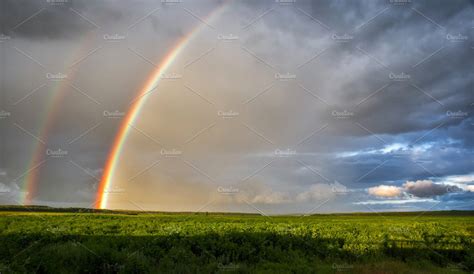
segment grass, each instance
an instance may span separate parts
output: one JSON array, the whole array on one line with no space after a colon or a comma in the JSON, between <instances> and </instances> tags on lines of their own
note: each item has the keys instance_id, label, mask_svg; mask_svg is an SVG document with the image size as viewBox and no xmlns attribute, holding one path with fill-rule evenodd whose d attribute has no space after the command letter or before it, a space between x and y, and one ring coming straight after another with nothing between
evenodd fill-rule
<instances>
[{"instance_id":1,"label":"grass","mask_svg":"<svg viewBox=\"0 0 474 274\"><path fill-rule=\"evenodd\" d=\"M366 213L302 216L276 216L268 217L252 214L194 213L145 213L126 211L101 211L77 209L56 209L44 207L0 207L0 273L23 273L27 272L56 273L258 273L462 273L474 270L473 234L474 230L474 211L443 212L370 214Z\"/></svg>"}]
</instances>

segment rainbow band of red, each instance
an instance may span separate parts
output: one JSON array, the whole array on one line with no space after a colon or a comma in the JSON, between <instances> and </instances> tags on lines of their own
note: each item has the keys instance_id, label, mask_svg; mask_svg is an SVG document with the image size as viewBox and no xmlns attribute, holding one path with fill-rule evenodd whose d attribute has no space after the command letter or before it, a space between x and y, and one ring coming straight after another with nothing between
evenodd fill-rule
<instances>
[{"instance_id":1,"label":"rainbow band of red","mask_svg":"<svg viewBox=\"0 0 474 274\"><path fill-rule=\"evenodd\" d=\"M95 207L99 209L107 208L108 198L108 192L107 190L111 188L113 182L115 171L123 150L123 148L130 131L130 125L134 123L144 105L149 94L158 84L162 76L185 47L203 28L207 27L206 24L202 23L195 28L187 35L177 42L177 43L164 58L155 71L153 71L143 87L139 92L137 98L131 106L121 124L107 159L102 178L98 188L95 203ZM227 5L222 5L213 11L205 20L205 21L209 22L220 14Z\"/></svg>"}]
</instances>

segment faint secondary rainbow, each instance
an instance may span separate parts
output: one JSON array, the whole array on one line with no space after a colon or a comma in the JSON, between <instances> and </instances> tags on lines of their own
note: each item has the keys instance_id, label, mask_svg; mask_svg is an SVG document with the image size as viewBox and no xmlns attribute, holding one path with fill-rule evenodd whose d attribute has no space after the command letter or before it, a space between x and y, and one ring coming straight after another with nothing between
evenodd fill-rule
<instances>
[{"instance_id":1,"label":"faint secondary rainbow","mask_svg":"<svg viewBox=\"0 0 474 274\"><path fill-rule=\"evenodd\" d=\"M37 183L41 167L46 160L44 159L47 147L47 141L49 133L53 126L55 118L59 108L60 102L62 102L64 97L67 84L63 83L57 83L57 88L53 90L53 98L46 108L50 110L44 118L43 125L40 129L40 132L38 136L38 140L34 149L31 160L28 165L28 169L23 181L23 186L24 192L22 193L21 202L23 204L30 204L37 190Z\"/></svg>"},{"instance_id":2,"label":"faint secondary rainbow","mask_svg":"<svg viewBox=\"0 0 474 274\"><path fill-rule=\"evenodd\" d=\"M146 101L147 96L157 85L160 81L161 77L193 38L203 29L208 27L206 23L202 23L186 35L180 39L172 49L168 52L155 71L153 71L143 87L138 93L137 99L133 102L120 126L109 154L106 162L102 178L98 188L95 203L96 208L102 209L107 207L108 199L108 192L105 190L110 189L113 182L113 179L117 165L122 153L124 145L130 131L129 125L134 123ZM206 22L211 22L223 12L228 5L227 3L223 4L208 15L204 20Z\"/></svg>"},{"instance_id":3,"label":"faint secondary rainbow","mask_svg":"<svg viewBox=\"0 0 474 274\"><path fill-rule=\"evenodd\" d=\"M67 78L60 81L52 91L52 97L46 108L47 110L46 114L43 118L38 135L38 139L28 166L28 168L22 181L22 186L23 192L21 192L20 200L21 204L30 204L37 191L38 180L41 168L45 162L45 159L48 139L57 117L58 112L67 92L67 88L71 86L68 83L74 79L75 73L78 70L74 70L70 73L68 73ZM71 58L72 62L83 56L85 51L94 37L93 33L88 33L85 37L79 48Z\"/></svg>"}]
</instances>

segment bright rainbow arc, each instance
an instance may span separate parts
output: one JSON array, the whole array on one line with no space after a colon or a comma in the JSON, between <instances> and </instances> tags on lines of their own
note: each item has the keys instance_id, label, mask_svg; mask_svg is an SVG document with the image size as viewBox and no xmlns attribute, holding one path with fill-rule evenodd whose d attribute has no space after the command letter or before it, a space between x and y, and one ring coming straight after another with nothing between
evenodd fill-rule
<instances>
[{"instance_id":1,"label":"bright rainbow arc","mask_svg":"<svg viewBox=\"0 0 474 274\"><path fill-rule=\"evenodd\" d=\"M144 86L140 91L136 99L129 109L126 116L121 124L108 157L98 190L95 203L95 207L99 209L107 208L108 197L108 193L106 190L111 188L117 164L123 150L123 147L130 131L129 125L133 124L140 113L142 108L145 104L147 95L157 86L160 81L161 77L175 60L176 58L194 37L203 29L207 27L205 23L201 23L187 35L181 39L165 57L156 70L151 75ZM213 11L205 20L207 23L211 21L223 12L227 4L223 4Z\"/></svg>"}]
</instances>

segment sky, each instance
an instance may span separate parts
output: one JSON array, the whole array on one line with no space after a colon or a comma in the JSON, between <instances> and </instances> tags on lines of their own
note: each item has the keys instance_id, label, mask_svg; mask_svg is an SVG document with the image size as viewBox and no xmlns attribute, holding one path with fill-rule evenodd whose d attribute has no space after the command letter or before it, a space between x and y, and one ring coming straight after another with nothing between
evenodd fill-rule
<instances>
[{"instance_id":1,"label":"sky","mask_svg":"<svg viewBox=\"0 0 474 274\"><path fill-rule=\"evenodd\" d=\"M107 202L104 208L141 210L254 212L265 214L449 210L474 210L474 119L473 60L474 6L472 1L302 1L139 1L5 0L0 2L0 204L37 204L55 206L97 207L97 193L106 175L111 178L105 192ZM143 103L135 119L125 126L127 133L118 156L112 153L120 129L136 100ZM151 89L139 96L153 74L174 51L174 56ZM116 157L116 167L107 175L106 163Z\"/></svg>"}]
</instances>

